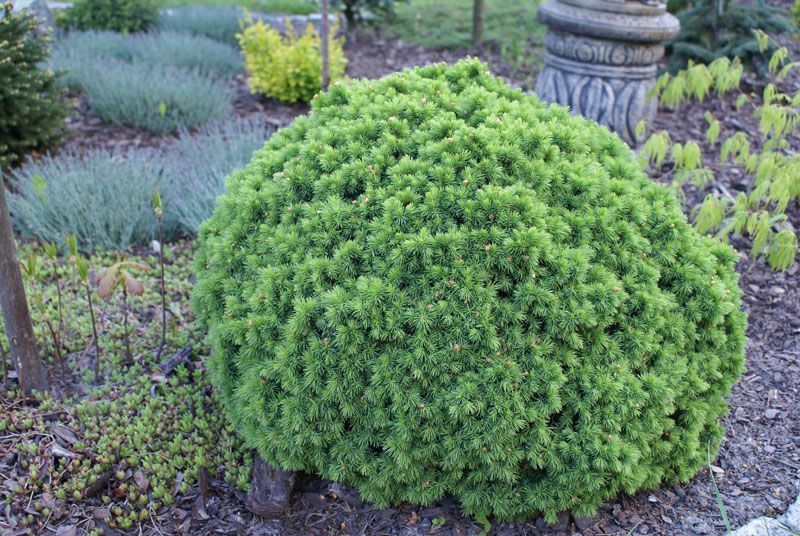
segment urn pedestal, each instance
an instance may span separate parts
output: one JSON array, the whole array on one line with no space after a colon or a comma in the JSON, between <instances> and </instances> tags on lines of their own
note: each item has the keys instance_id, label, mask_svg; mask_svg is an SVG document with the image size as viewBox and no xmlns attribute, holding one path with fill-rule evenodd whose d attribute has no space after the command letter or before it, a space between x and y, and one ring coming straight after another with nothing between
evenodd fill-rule
<instances>
[{"instance_id":1,"label":"urn pedestal","mask_svg":"<svg viewBox=\"0 0 800 536\"><path fill-rule=\"evenodd\" d=\"M548 26L545 41L544 67L537 80L535 91L543 101L569 106L573 112L608 126L630 145L635 147L644 141L636 137L635 128L640 120L653 118L657 104L655 98L648 98L648 93L655 83L659 61L664 53L662 42L675 36L679 29L679 21L666 11L665 4L633 1L585 0L548 0L539 7L538 18Z\"/></svg>"}]
</instances>

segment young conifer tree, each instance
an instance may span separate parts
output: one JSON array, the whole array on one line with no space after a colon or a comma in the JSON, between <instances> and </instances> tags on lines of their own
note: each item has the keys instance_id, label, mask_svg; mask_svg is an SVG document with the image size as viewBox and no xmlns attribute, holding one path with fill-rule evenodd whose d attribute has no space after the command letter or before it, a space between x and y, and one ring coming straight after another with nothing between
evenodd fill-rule
<instances>
[{"instance_id":1,"label":"young conifer tree","mask_svg":"<svg viewBox=\"0 0 800 536\"><path fill-rule=\"evenodd\" d=\"M62 90L57 87L57 75L40 67L49 54L50 33L40 30L38 21L34 15L25 10L15 12L11 1L0 5L0 167L6 169L32 151L46 147L59 139L64 133L63 125L67 110Z\"/></svg>"}]
</instances>

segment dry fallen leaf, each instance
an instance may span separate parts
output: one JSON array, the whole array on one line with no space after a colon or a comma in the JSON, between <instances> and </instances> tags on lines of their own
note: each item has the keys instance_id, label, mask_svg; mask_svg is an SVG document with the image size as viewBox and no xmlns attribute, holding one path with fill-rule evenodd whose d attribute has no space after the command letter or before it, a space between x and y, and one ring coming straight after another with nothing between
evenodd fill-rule
<instances>
[{"instance_id":1,"label":"dry fallen leaf","mask_svg":"<svg viewBox=\"0 0 800 536\"><path fill-rule=\"evenodd\" d=\"M134 472L134 479L137 485L142 492L147 491L149 485L149 481L147 477L139 470Z\"/></svg>"}]
</instances>

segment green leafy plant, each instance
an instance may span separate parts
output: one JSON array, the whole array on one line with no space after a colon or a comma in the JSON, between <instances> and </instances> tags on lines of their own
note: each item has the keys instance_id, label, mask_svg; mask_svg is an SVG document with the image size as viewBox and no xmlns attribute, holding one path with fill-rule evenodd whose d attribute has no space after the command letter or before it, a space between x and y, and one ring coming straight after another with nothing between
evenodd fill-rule
<instances>
[{"instance_id":1,"label":"green leafy plant","mask_svg":"<svg viewBox=\"0 0 800 536\"><path fill-rule=\"evenodd\" d=\"M11 2L0 3L0 93L0 170L18 162L28 153L47 147L60 139L64 132L63 125L68 108L63 98L63 92L57 87L58 77L51 71L40 67L47 58L51 41L49 33L41 30L37 18L26 10L14 13Z\"/></svg>"},{"instance_id":2,"label":"green leafy plant","mask_svg":"<svg viewBox=\"0 0 800 536\"><path fill-rule=\"evenodd\" d=\"M791 30L791 25L785 9L768 5L762 0L751 3L746 3L739 0L700 0L677 14L681 24L680 33L666 46L670 52L668 65L673 72L686 68L688 60L704 63L710 63L721 57L739 58L747 65L751 65L762 75L766 72L765 65L770 51L761 51L753 34L756 29L769 33L783 33Z\"/></svg>"},{"instance_id":3,"label":"green leafy plant","mask_svg":"<svg viewBox=\"0 0 800 536\"><path fill-rule=\"evenodd\" d=\"M58 23L64 27L82 30L106 30L124 33L130 33L147 31L157 23L159 15L158 6L155 0L76 0L59 16Z\"/></svg>"},{"instance_id":4,"label":"green leafy plant","mask_svg":"<svg viewBox=\"0 0 800 536\"><path fill-rule=\"evenodd\" d=\"M654 133L643 146L639 156L644 167L660 168L666 163L673 166L672 177L677 190L689 181L700 189L714 179L713 168L732 166L751 179L752 185L748 192L726 193L721 196L709 194L693 214L695 226L702 233L715 233L724 240L735 234L751 240L751 253L754 259L762 255L774 269L785 270L794 263L798 249L797 229L793 229L786 215L786 208L800 197L800 159L789 142L800 127L800 95L783 94L772 82L765 86L759 102L739 88L743 70L740 61L720 58L708 65L698 64L672 75L663 74L653 90L668 107L676 108L689 101L702 101L712 94L724 94L738 90L737 107L749 106L758 120L758 132L753 135L743 130L722 134L720 121L710 113L706 113L706 142L711 149L719 146L719 159L708 165L697 142L675 143L665 131ZM785 48L774 46L775 51L768 62L768 70L778 79L785 77L800 64L791 61ZM766 34L757 31L756 37L760 51L765 52L770 48Z\"/></svg>"},{"instance_id":5,"label":"green leafy plant","mask_svg":"<svg viewBox=\"0 0 800 536\"><path fill-rule=\"evenodd\" d=\"M262 94L286 102L310 101L321 89L321 62L320 37L311 24L307 26L305 34L299 36L287 19L286 36L260 20L255 20L249 15L239 37L240 47L244 55L249 84L252 92ZM342 39L335 37L336 29L334 25L329 42L329 69L331 82L341 79L344 74L346 60L344 56Z\"/></svg>"},{"instance_id":6,"label":"green leafy plant","mask_svg":"<svg viewBox=\"0 0 800 536\"><path fill-rule=\"evenodd\" d=\"M792 9L793 23L794 21L795 26L800 27L800 0L796 0L794 5Z\"/></svg>"},{"instance_id":7,"label":"green leafy plant","mask_svg":"<svg viewBox=\"0 0 800 536\"><path fill-rule=\"evenodd\" d=\"M477 60L407 70L382 79L339 84L313 101L311 113L273 135L249 166L232 174L213 216L201 227L196 262L195 311L214 348L209 365L236 431L269 463L291 470L302 470L352 485L377 506L402 502L429 504L448 494L457 498L466 514L506 519L543 513L552 523L565 508L584 516L613 495L689 478L706 465L706 444L720 445L726 396L744 367L745 322L733 248L692 229L672 191L647 179L627 146L607 129L507 86Z\"/></svg>"}]
</instances>

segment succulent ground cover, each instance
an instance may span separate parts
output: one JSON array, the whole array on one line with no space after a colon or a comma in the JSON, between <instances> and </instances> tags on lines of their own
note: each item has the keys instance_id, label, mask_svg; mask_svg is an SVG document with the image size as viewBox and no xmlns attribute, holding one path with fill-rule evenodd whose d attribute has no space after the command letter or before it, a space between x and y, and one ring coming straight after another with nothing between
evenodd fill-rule
<instances>
[{"instance_id":1,"label":"succulent ground cover","mask_svg":"<svg viewBox=\"0 0 800 536\"><path fill-rule=\"evenodd\" d=\"M185 300L191 287L189 267L191 245L179 244L168 248L165 280L170 300L167 343L159 354L160 342L158 256L106 254L89 257L88 264L94 274L122 262L145 268L135 279L142 292L131 301L124 300L120 287L105 298L94 295L96 326L92 326L85 286L69 260L44 258L33 246L24 248L23 255L29 265L38 262L39 269L29 271L28 292L36 306L34 314L41 349L61 358L52 363L57 392L34 399L25 399L9 385L0 394L0 474L0 494L8 507L1 526L5 530L42 533L48 525L76 525L93 534L109 528L130 529L155 522L169 505L200 483L247 488L251 459L222 413L218 397L208 382L206 371L197 356L205 353ZM57 342L43 326L56 325ZM94 328L100 336L97 347L91 340ZM60 302L70 305L58 313Z\"/></svg>"}]
</instances>

